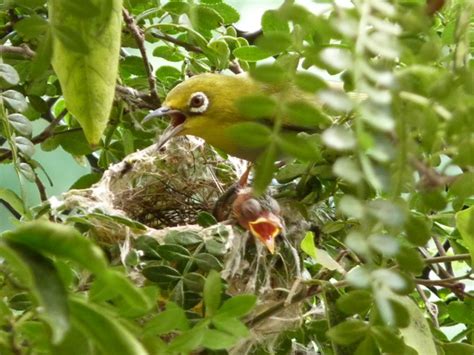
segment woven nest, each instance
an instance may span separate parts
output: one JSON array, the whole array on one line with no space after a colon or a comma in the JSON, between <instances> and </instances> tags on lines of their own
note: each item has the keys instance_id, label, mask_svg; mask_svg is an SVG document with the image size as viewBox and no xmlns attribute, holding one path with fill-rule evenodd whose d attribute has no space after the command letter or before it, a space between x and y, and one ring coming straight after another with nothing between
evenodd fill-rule
<instances>
[{"instance_id":1,"label":"woven nest","mask_svg":"<svg viewBox=\"0 0 474 355\"><path fill-rule=\"evenodd\" d=\"M59 221L65 223L86 224L89 235L105 245L118 245L122 263L133 247L135 238L145 235L153 238L160 244L167 244L172 233L191 232L201 238L203 250L212 253L216 245L221 245L221 250L214 255L222 262L221 276L228 282L228 294L252 293L258 295L259 300L255 315L284 300L291 301L292 297L303 289L302 262L297 251L303 233L308 227L297 211L285 212L286 201L279 201L283 208L283 217L291 215L292 219L286 218L288 231L286 235L278 240L278 252L274 255L270 254L245 231L229 224L220 224L205 228L196 225L198 214L204 211L211 212L218 197L239 178L245 169L245 164L239 161L230 162L221 158L212 150L199 141L182 138L172 140L165 149L158 152L154 146L130 155L121 162L110 167L99 182L87 189L69 191L59 198L50 199L51 214ZM264 341L268 343L286 329L297 324L305 307L300 303L251 328L255 337L236 346L232 353L245 353L256 343ZM132 271L135 275L140 273L139 269Z\"/></svg>"}]
</instances>

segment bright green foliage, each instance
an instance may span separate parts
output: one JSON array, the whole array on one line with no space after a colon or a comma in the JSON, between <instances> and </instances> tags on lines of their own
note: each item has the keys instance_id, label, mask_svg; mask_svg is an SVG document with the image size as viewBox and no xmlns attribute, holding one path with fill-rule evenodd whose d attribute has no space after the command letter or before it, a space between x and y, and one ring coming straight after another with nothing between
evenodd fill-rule
<instances>
[{"instance_id":1,"label":"bright green foliage","mask_svg":"<svg viewBox=\"0 0 474 355\"><path fill-rule=\"evenodd\" d=\"M256 19L262 30L249 34L238 22L246 15L244 2L217 0L170 1L140 0L4 0L0 5L0 210L12 221L10 228L0 219L0 354L220 354L247 350L251 354L321 353L326 354L474 354L472 266L474 262L474 1L424 1L354 0L351 7L339 7L336 2L316 1L322 12L312 11L292 0L276 1ZM207 146L189 150L189 142L174 140L167 150L135 157L132 153L152 145L169 122L158 120L151 126L141 125L144 116L161 105L170 91L187 77L211 72L232 76L244 71L250 80L239 100L231 94L242 87L238 79L224 97L210 97L210 112L246 119L225 132L258 155L251 184L256 193L270 192L281 204L288 234L278 238L276 255L265 253L253 239L236 244L243 232L218 222L211 209L218 195L236 180L235 166ZM52 196L49 183L59 183L50 163L57 164L60 177L75 163L91 168L85 175L77 176L63 196ZM130 200L144 185L148 188L134 215ZM222 126L207 123L202 129L222 135ZM225 103L229 110L212 111L214 99ZM165 204L168 198L185 206L177 211ZM70 163L55 160L58 152L73 158ZM11 174L19 186L5 185ZM140 176L135 175L141 163L146 167ZM274 163L283 157L286 165Z\"/></svg>"},{"instance_id":2,"label":"bright green foliage","mask_svg":"<svg viewBox=\"0 0 474 355\"><path fill-rule=\"evenodd\" d=\"M60 82L68 110L79 122L89 143L93 145L98 144L108 122L115 92L114 88L117 76L121 31L121 0L95 1L90 0L82 2L51 0L48 5L50 24L50 34L53 38L52 43L52 64Z\"/></svg>"}]
</instances>

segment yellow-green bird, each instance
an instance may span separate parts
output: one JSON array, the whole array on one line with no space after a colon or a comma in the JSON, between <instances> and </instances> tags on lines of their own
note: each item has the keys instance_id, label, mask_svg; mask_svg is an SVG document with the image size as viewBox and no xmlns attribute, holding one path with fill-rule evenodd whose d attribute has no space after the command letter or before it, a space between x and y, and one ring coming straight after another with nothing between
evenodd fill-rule
<instances>
[{"instance_id":1,"label":"yellow-green bird","mask_svg":"<svg viewBox=\"0 0 474 355\"><path fill-rule=\"evenodd\" d=\"M230 155L251 161L255 161L264 148L249 147L235 135L230 133L229 128L237 124L254 120L243 116L236 104L242 98L252 95L262 95L271 96L278 100L283 99L277 95L283 95L278 86L264 84L256 81L246 75L228 75L208 73L194 76L180 83L169 92L162 106L145 117L144 123L156 117L167 116L171 117L171 124L162 135L158 144L162 145L173 136L182 135L192 135L202 138L209 144L221 150ZM303 131L308 129L293 126L287 119L283 118L283 130ZM293 88L291 92L291 99L304 99L307 95ZM259 122L273 123L274 117L269 117Z\"/></svg>"}]
</instances>

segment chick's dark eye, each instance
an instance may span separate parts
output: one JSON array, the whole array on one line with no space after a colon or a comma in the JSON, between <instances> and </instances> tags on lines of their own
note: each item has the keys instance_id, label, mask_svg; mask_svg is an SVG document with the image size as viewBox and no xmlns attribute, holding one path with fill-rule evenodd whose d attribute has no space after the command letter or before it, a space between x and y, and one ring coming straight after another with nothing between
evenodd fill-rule
<instances>
[{"instance_id":1,"label":"chick's dark eye","mask_svg":"<svg viewBox=\"0 0 474 355\"><path fill-rule=\"evenodd\" d=\"M203 105L205 101L205 99L203 95L197 94L191 98L190 105L192 107L199 107Z\"/></svg>"}]
</instances>

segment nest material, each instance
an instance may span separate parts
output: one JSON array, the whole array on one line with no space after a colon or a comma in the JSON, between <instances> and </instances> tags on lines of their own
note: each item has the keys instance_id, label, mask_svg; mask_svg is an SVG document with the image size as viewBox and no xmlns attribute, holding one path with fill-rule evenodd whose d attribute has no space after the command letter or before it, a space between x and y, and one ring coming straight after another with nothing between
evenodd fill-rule
<instances>
[{"instance_id":1,"label":"nest material","mask_svg":"<svg viewBox=\"0 0 474 355\"><path fill-rule=\"evenodd\" d=\"M258 305L255 313L260 313L279 301L289 299L302 288L301 262L297 249L306 226L290 223L287 236L278 240L279 248L275 255L271 255L246 232L237 227L220 225L206 228L195 225L198 214L203 211L212 211L215 202L225 189L237 180L246 166L226 162L209 148L202 145L199 141L182 138L171 141L165 150L158 152L154 146L130 155L121 162L110 167L99 182L87 189L70 191L64 194L61 199L50 199L52 214L65 223L83 220L91 227L90 234L102 243L119 245L123 262L131 247L131 240L143 234L153 237L162 245L170 231L191 231L200 236L205 242L216 237L216 228L224 228L226 237L222 276L227 281L229 294L252 293L258 295ZM240 344L234 349L249 349L253 344L264 341L269 343L285 330L297 324L303 311L303 305L297 304L268 319L252 329L254 337ZM293 210L290 214L294 217L297 212Z\"/></svg>"}]
</instances>

